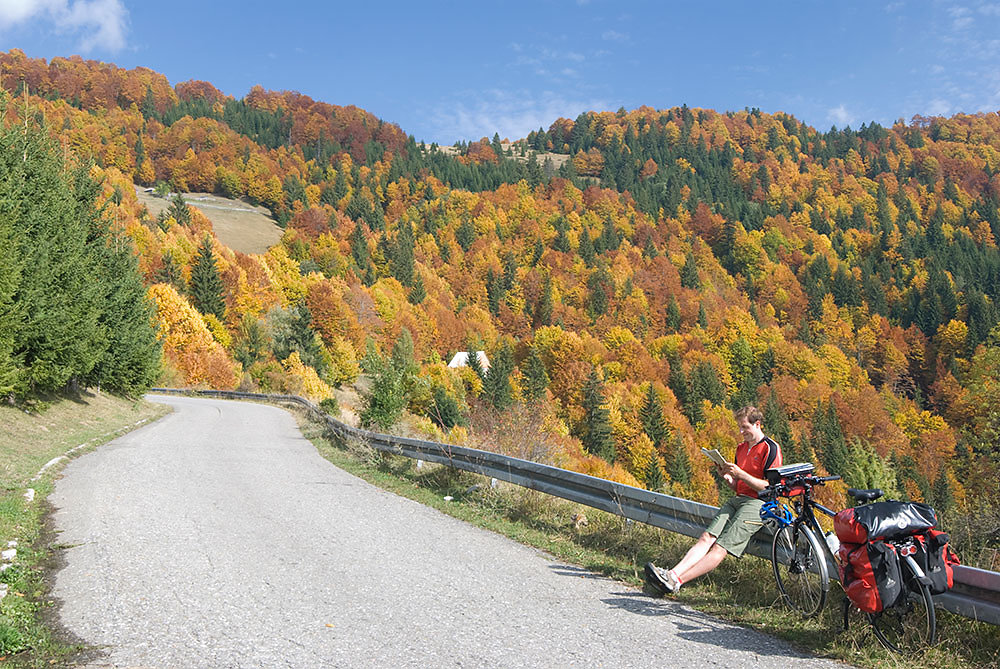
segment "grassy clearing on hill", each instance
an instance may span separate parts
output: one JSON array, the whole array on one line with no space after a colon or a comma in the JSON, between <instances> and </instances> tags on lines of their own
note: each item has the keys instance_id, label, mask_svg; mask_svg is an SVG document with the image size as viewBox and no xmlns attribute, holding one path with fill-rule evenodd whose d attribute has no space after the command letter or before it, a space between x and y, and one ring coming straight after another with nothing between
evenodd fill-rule
<instances>
[{"instance_id":1,"label":"grassy clearing on hill","mask_svg":"<svg viewBox=\"0 0 1000 669\"><path fill-rule=\"evenodd\" d=\"M49 598L45 574L53 565L53 537L44 535L47 510L45 501L60 465L52 466L38 481L30 481L46 463L81 445L74 454L85 452L168 412L168 407L142 401L136 402L108 395L85 392L77 395L45 399L43 412L30 414L15 407L0 406L0 531L0 544L6 547L8 541L17 541L17 555L12 567L0 574L0 584L8 585L8 594L0 602L0 662L8 662L13 666L52 666L77 649L69 642L60 638L52 626L51 618L55 605ZM35 490L35 500L28 503L24 494L29 487Z\"/></svg>"},{"instance_id":2,"label":"grassy clearing on hill","mask_svg":"<svg viewBox=\"0 0 1000 669\"><path fill-rule=\"evenodd\" d=\"M491 489L488 478L425 462L419 470L409 458L385 454L359 442L343 443L331 441L325 428L298 412L303 434L315 444L319 452L332 463L380 487L432 507L460 519L546 551L556 557L635 586L643 586L642 565L651 559L662 565L675 563L692 543L690 539L507 483ZM684 604L726 620L779 637L808 652L848 662L861 667L911 669L930 666L957 669L1000 666L1000 635L997 627L938 611L938 645L914 656L900 657L883 650L872 635L865 619L852 614L848 631L842 630L842 589L833 583L829 603L818 619L804 620L785 609L780 602L769 562L751 556L740 560L728 559L710 574L684 587L676 597Z\"/></svg>"},{"instance_id":3,"label":"grassy clearing on hill","mask_svg":"<svg viewBox=\"0 0 1000 669\"><path fill-rule=\"evenodd\" d=\"M282 229L274 222L266 208L208 193L181 193L187 205L197 208L211 221L214 233L223 244L236 251L249 254L262 254L279 241L283 233ZM154 218L170 206L172 200L157 197L136 185L136 196Z\"/></svg>"}]
</instances>

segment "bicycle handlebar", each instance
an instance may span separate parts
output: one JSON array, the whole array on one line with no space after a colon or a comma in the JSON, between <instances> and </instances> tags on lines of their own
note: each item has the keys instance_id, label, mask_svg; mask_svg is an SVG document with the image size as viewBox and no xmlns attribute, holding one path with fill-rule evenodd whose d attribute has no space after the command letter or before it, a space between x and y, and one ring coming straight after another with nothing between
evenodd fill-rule
<instances>
[{"instance_id":1,"label":"bicycle handlebar","mask_svg":"<svg viewBox=\"0 0 1000 669\"><path fill-rule=\"evenodd\" d=\"M823 485L827 482L832 481L841 480L840 475L834 475L821 477L806 475L795 475L768 487L764 488L760 493L761 498L772 496L786 496L789 492L798 487L804 487L808 488L814 485Z\"/></svg>"}]
</instances>

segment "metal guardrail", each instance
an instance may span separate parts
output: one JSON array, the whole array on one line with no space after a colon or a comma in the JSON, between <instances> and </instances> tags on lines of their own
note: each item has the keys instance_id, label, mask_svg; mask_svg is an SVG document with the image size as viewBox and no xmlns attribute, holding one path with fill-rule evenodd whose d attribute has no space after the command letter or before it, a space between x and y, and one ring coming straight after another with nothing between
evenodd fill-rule
<instances>
[{"instance_id":1,"label":"metal guardrail","mask_svg":"<svg viewBox=\"0 0 1000 669\"><path fill-rule=\"evenodd\" d=\"M663 529L691 537L699 537L719 508L712 506L618 483L551 466L490 452L452 445L376 433L352 427L334 419L309 400L296 396L205 390L196 391L160 388L153 388L150 392L275 402L294 403L306 408L326 424L332 432L344 439L359 439L380 450L476 473L565 499ZM947 593L935 596L935 602L945 609L971 619L1000 625L1000 573L957 565L954 569L954 588ZM758 534L746 549L748 553L770 560L771 542ZM836 574L836 567L831 564L831 574Z\"/></svg>"}]
</instances>

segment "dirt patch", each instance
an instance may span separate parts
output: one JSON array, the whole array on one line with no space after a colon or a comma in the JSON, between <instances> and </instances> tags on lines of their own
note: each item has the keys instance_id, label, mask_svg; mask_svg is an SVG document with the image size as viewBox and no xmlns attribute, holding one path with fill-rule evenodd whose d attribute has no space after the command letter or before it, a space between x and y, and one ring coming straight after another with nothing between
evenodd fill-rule
<instances>
[{"instance_id":1,"label":"dirt patch","mask_svg":"<svg viewBox=\"0 0 1000 669\"><path fill-rule=\"evenodd\" d=\"M193 192L181 194L187 204L198 209L211 221L215 234L223 244L234 250L249 254L262 254L279 241L283 233L282 229L272 220L266 208L252 205L246 202L225 198L214 194ZM154 217L171 205L171 198L160 198L136 185L135 189L138 199Z\"/></svg>"}]
</instances>

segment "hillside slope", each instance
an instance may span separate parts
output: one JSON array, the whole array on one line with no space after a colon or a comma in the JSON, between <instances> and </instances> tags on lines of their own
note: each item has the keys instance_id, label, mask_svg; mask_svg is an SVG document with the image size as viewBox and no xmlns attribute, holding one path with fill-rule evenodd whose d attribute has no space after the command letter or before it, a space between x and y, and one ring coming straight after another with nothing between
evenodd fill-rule
<instances>
[{"instance_id":1,"label":"hillside slope","mask_svg":"<svg viewBox=\"0 0 1000 669\"><path fill-rule=\"evenodd\" d=\"M23 72L30 108L41 110L49 127L82 160L94 160L112 212L133 238L154 301L174 382L330 395L330 387L356 379L361 363L376 380L369 420L390 419L400 401L420 417L429 436L515 448L511 434L539 445L540 456L586 472L713 502L726 493L696 461L698 445L733 451L732 407L758 402L789 460L810 458L855 486L877 485L905 497L928 500L994 543L998 532L973 521L988 515L1000 496L977 492L996 472L1000 414L998 310L1000 214L1000 118L995 114L915 119L910 124L819 132L786 115L679 108L587 113L507 146L497 138L458 145L453 153L418 145L396 128L355 108L336 108L295 93L254 90L241 100L226 98L202 81L170 86L159 74L76 60L32 61L15 51L2 55L5 88L17 90ZM262 254L242 254L211 238L205 217L182 208L156 219L135 199L133 184L160 181L261 203L285 228L280 243ZM458 350L486 350L495 364L484 377L443 364ZM570 158L550 173L532 151L556 152ZM833 504L843 488L829 486Z\"/></svg>"}]
</instances>

